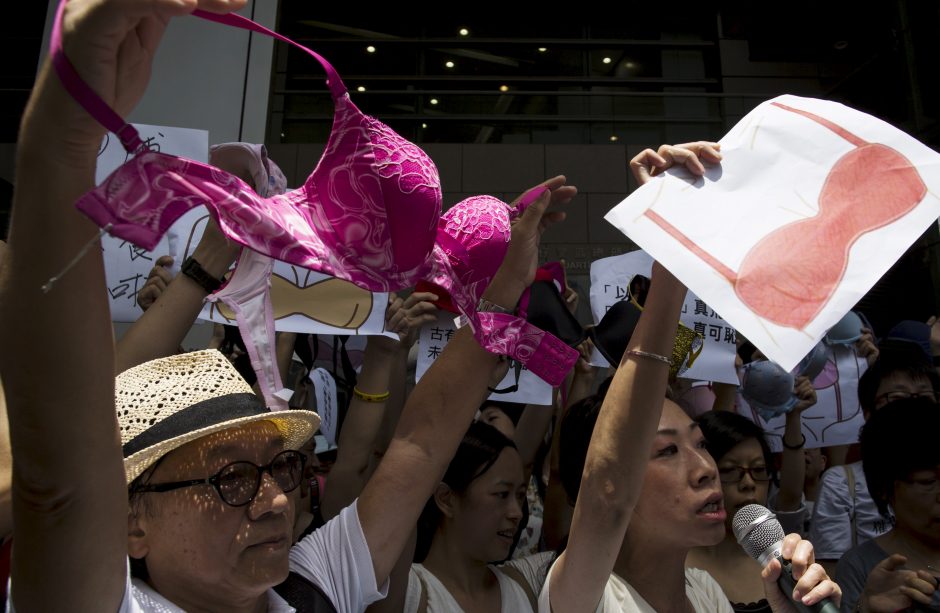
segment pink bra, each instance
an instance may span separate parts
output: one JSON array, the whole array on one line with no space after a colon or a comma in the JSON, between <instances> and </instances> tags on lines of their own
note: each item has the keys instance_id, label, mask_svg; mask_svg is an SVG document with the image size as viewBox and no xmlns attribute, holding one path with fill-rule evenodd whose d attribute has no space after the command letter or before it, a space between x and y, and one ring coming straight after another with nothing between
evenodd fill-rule
<instances>
[{"instance_id":1,"label":"pink bra","mask_svg":"<svg viewBox=\"0 0 940 613\"><path fill-rule=\"evenodd\" d=\"M133 158L112 173L103 183L78 200L77 207L101 227L110 227L111 234L149 250L180 216L195 207L205 205L227 237L259 254L345 279L372 291L392 291L413 286L424 278L448 289L469 321L479 343L489 351L512 356L551 384L558 386L579 355L556 338L513 316L476 313L476 302L495 272L460 277L451 267L466 254L465 241L492 241L507 243L509 207L502 203L505 226L498 235L473 223L487 215L461 203L441 218L441 188L437 169L427 154L379 121L362 113L352 102L339 74L322 56L237 14L219 15L196 10L194 16L267 35L297 47L316 59L327 73L327 81L335 106L334 124L326 149L315 169L299 189L265 198L256 194L243 180L212 166L147 149L134 128L108 106L80 77L61 49L61 19L66 0L61 0L53 29L51 48L52 62L66 90L103 126L117 135Z\"/></svg>"}]
</instances>

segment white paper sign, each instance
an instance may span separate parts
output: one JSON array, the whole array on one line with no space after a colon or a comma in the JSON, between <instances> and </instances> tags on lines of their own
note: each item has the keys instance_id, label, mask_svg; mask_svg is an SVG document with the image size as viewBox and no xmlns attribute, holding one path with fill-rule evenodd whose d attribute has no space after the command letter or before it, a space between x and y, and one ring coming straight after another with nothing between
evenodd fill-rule
<instances>
[{"instance_id":1,"label":"white paper sign","mask_svg":"<svg viewBox=\"0 0 940 613\"><path fill-rule=\"evenodd\" d=\"M733 365L736 351L735 330L708 305L690 291L685 298L680 317L682 323L701 334L705 340L702 351L691 367L680 376L684 378L737 384L738 379ZM647 253L638 250L625 254L597 260L592 263L590 272L591 278L590 297L592 313L595 324L599 323L611 305L627 297L627 285L636 274L650 278L653 260Z\"/></svg>"},{"instance_id":2,"label":"white paper sign","mask_svg":"<svg viewBox=\"0 0 940 613\"><path fill-rule=\"evenodd\" d=\"M103 255L112 320L118 322L132 322L137 320L142 312L136 301L137 293L143 286L152 267L161 255L171 255L178 249L181 238L199 215L197 211L190 211L181 217L167 232L151 253L125 241L107 235L102 238ZM208 160L208 132L203 130L134 124L145 143L157 150L203 162ZM100 184L116 169L130 158L115 135L107 134L104 139L98 157L96 171L96 183ZM174 272L178 271L182 261L176 260L174 264Z\"/></svg>"},{"instance_id":3,"label":"white paper sign","mask_svg":"<svg viewBox=\"0 0 940 613\"><path fill-rule=\"evenodd\" d=\"M455 325L453 314L445 311L438 311L437 323L425 324L420 331L416 367L416 383L420 379L433 362L439 357L457 329ZM552 390L551 386L529 370L523 367L520 373L517 391L509 393L491 394L490 399L516 403L547 405L552 405ZM495 389L503 389L516 384L515 368L511 366L509 372Z\"/></svg>"},{"instance_id":4,"label":"white paper sign","mask_svg":"<svg viewBox=\"0 0 940 613\"><path fill-rule=\"evenodd\" d=\"M789 370L874 284L940 214L940 155L887 123L833 102L784 95L762 104L742 119L721 141L722 165L708 168L704 177L696 177L679 166L652 180L610 211L606 218L671 271L769 357Z\"/></svg>"},{"instance_id":5,"label":"white paper sign","mask_svg":"<svg viewBox=\"0 0 940 613\"><path fill-rule=\"evenodd\" d=\"M361 288L350 282L279 261L275 261L271 281L271 295L275 329L281 331L330 335L377 335L384 333L385 313L388 303L388 294L383 292L371 292ZM203 215L189 229L185 241L181 241L182 250L179 255L179 262L185 260L196 247L209 220L208 213L203 209ZM206 304L199 316L200 319L226 324L235 325L234 313L222 302Z\"/></svg>"},{"instance_id":6,"label":"white paper sign","mask_svg":"<svg viewBox=\"0 0 940 613\"><path fill-rule=\"evenodd\" d=\"M336 434L338 418L338 406L335 381L330 373L322 368L316 368L310 371L308 377L313 385L316 402L316 411L321 418L320 431L331 446L336 444Z\"/></svg>"},{"instance_id":7,"label":"white paper sign","mask_svg":"<svg viewBox=\"0 0 940 613\"><path fill-rule=\"evenodd\" d=\"M817 395L817 403L801 413L802 432L806 439L806 448L828 447L858 442L858 435L864 420L858 397L858 385L860 377L867 369L867 361L857 355L854 346L832 345L825 369L812 381ZM773 451L782 451L782 437L785 429L786 415L781 415L768 421L763 419L747 403L739 393L737 397L738 412L748 417L763 428Z\"/></svg>"}]
</instances>

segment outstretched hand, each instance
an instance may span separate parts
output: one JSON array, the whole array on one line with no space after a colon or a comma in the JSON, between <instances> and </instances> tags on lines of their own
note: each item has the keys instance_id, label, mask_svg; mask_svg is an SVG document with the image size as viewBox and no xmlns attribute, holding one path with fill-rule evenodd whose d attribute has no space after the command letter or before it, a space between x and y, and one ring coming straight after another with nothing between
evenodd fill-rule
<instances>
[{"instance_id":1,"label":"outstretched hand","mask_svg":"<svg viewBox=\"0 0 940 613\"><path fill-rule=\"evenodd\" d=\"M513 222L509 247L506 255L490 286L495 289L489 293L497 304L504 301L497 293L512 297L512 304L500 304L508 308L514 306L523 290L533 282L538 265L540 237L547 227L565 219L565 213L561 211L548 211L548 206L569 203L577 193L576 187L567 185L565 177L560 175L526 191L523 195L512 202L513 206L535 190L543 191Z\"/></svg>"}]
</instances>

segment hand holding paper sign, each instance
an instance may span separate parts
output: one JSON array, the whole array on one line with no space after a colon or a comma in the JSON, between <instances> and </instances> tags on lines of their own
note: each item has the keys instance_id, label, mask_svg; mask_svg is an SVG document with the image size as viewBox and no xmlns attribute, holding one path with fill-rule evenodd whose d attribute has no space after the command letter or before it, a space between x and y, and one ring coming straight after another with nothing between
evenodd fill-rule
<instances>
[{"instance_id":1,"label":"hand holding paper sign","mask_svg":"<svg viewBox=\"0 0 940 613\"><path fill-rule=\"evenodd\" d=\"M719 152L720 144L706 141L697 142L674 145L661 145L657 151L646 149L632 159L630 163L631 172L640 186L647 183L650 179L676 164L682 165L692 173L696 175L702 175L706 172L703 160L711 164L718 164L722 158Z\"/></svg>"},{"instance_id":2,"label":"hand holding paper sign","mask_svg":"<svg viewBox=\"0 0 940 613\"><path fill-rule=\"evenodd\" d=\"M642 187L608 214L608 219L692 286L693 291L784 368L792 368L833 324L858 300L940 213L940 176L938 154L884 122L833 102L784 96L757 106L722 139L723 168L697 175L688 169L674 170Z\"/></svg>"}]
</instances>

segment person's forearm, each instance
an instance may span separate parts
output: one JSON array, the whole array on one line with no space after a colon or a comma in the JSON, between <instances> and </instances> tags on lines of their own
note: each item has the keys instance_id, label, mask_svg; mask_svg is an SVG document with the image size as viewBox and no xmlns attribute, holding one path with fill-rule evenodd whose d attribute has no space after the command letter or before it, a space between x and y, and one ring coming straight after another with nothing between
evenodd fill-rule
<instances>
[{"instance_id":1,"label":"person's forearm","mask_svg":"<svg viewBox=\"0 0 940 613\"><path fill-rule=\"evenodd\" d=\"M323 498L322 507L325 520L335 516L358 496L368 479L370 462L375 440L381 428L388 399L377 401L369 401L354 395L350 403L337 444L338 448L337 457L328 477L328 486ZM389 379L394 363L395 349L378 349L373 336L366 348L362 369L357 378L356 388L365 395L381 395L389 392Z\"/></svg>"},{"instance_id":2,"label":"person's forearm","mask_svg":"<svg viewBox=\"0 0 940 613\"><path fill-rule=\"evenodd\" d=\"M711 385L715 398L712 409L714 411L734 411L737 389L736 385L727 383L716 382Z\"/></svg>"},{"instance_id":3,"label":"person's forearm","mask_svg":"<svg viewBox=\"0 0 940 613\"><path fill-rule=\"evenodd\" d=\"M579 503L585 495L583 509L595 504L614 507L629 513L639 494L652 441L658 425L668 379L669 366L655 358L630 353L636 351L667 357L672 355L677 321L686 290L670 273L659 276L651 286L644 311L613 379L599 414L586 458Z\"/></svg>"},{"instance_id":4,"label":"person's forearm","mask_svg":"<svg viewBox=\"0 0 940 613\"><path fill-rule=\"evenodd\" d=\"M575 403L589 396L591 393L596 376L596 368L592 367L590 373L581 373L576 370L567 395L566 402L566 406L571 406Z\"/></svg>"},{"instance_id":5,"label":"person's forearm","mask_svg":"<svg viewBox=\"0 0 940 613\"><path fill-rule=\"evenodd\" d=\"M535 458L544 440L545 434L553 416L553 406L527 404L524 409L515 431L514 441L523 463L526 482L531 474Z\"/></svg>"},{"instance_id":6,"label":"person's forearm","mask_svg":"<svg viewBox=\"0 0 940 613\"><path fill-rule=\"evenodd\" d=\"M8 407L13 458L13 511L17 549L12 568L13 583L22 586L16 602L19 608L41 610L62 604L56 599L67 598L75 610L89 610L118 604L124 584L120 561L126 556L127 491L114 409L114 352L101 249L96 241L46 293L40 288L77 256L99 230L73 207L76 200L93 186L98 141L70 128L68 119L76 114L75 106L46 65L40 75L23 119L18 145L10 249L4 265L0 304L0 363ZM74 560L78 551L93 556L102 571L75 575ZM41 577L57 577L58 591L43 590Z\"/></svg>"},{"instance_id":7,"label":"person's forearm","mask_svg":"<svg viewBox=\"0 0 940 613\"><path fill-rule=\"evenodd\" d=\"M382 425L374 443L373 449L372 468L374 469L378 462L385 453L393 437L400 416L407 398L407 384L408 376L407 372L408 350L401 347L394 360L389 381L389 391L390 395L384 413Z\"/></svg>"},{"instance_id":8,"label":"person's forearm","mask_svg":"<svg viewBox=\"0 0 940 613\"><path fill-rule=\"evenodd\" d=\"M36 117L62 113L58 108L69 105L54 76L45 71L37 87L46 93L32 102L24 117L17 154L16 185L10 244L0 302L3 350L0 354L10 417L11 437L17 453L17 472L43 467L44 478L65 479L75 463L66 460L83 452L87 442L96 441L112 448L116 430L113 408L113 352L110 313L106 299L104 269L99 247L95 244L45 293L41 288L52 277L59 274L99 230L73 206L77 199L93 187L97 144L86 143L84 160L76 152L60 160L54 126ZM82 402L82 441L75 441L75 400ZM47 366L56 369L56 385L50 387ZM63 404L61 393L66 388L72 401ZM89 347L95 347L95 360L88 360ZM24 444L29 439L38 444Z\"/></svg>"},{"instance_id":9,"label":"person's forearm","mask_svg":"<svg viewBox=\"0 0 940 613\"><path fill-rule=\"evenodd\" d=\"M178 274L160 297L127 331L117 343L115 364L116 374L147 361L175 354L202 309L207 294L205 289L186 275ZM221 279L235 259L227 249L213 249L201 244L194 250L193 257L211 277Z\"/></svg>"},{"instance_id":10,"label":"person's forearm","mask_svg":"<svg viewBox=\"0 0 940 613\"><path fill-rule=\"evenodd\" d=\"M780 488L777 499L777 511L791 511L796 510L801 506L806 464L803 447L805 440L802 433L800 413L796 412L787 413L784 434L782 439L784 447L782 455L780 481Z\"/></svg>"}]
</instances>

